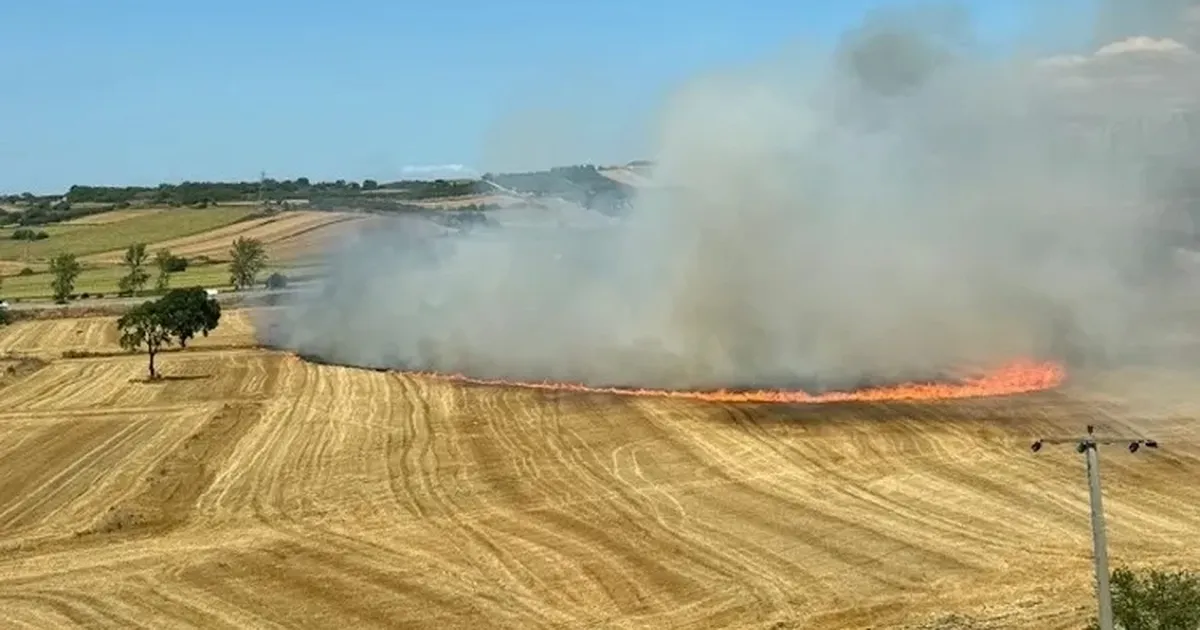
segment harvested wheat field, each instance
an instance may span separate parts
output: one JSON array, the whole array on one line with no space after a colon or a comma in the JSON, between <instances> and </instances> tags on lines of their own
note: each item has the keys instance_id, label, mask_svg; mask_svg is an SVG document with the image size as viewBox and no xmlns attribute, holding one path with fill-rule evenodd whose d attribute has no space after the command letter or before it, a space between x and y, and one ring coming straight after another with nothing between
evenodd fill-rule
<instances>
[{"instance_id":1,"label":"harvested wheat field","mask_svg":"<svg viewBox=\"0 0 1200 630\"><path fill-rule=\"evenodd\" d=\"M111 210L97 214L81 216L61 223L64 225L106 225L126 220L144 217L168 211L168 208L129 208L120 210Z\"/></svg>"},{"instance_id":2,"label":"harvested wheat field","mask_svg":"<svg viewBox=\"0 0 1200 630\"><path fill-rule=\"evenodd\" d=\"M268 217L248 220L196 234L147 244L151 250L166 248L176 255L189 257L206 256L219 260L226 260L233 241L239 237L254 238L262 241L270 258L275 261L283 261L320 251L316 248L343 233L354 223L363 219L366 215L347 213L315 211L291 211ZM120 263L124 254L124 249L96 254L83 259L89 262Z\"/></svg>"},{"instance_id":3,"label":"harvested wheat field","mask_svg":"<svg viewBox=\"0 0 1200 630\"><path fill-rule=\"evenodd\" d=\"M1042 434L1076 433L1090 420L1109 432L1153 431L1163 448L1132 455L1118 448L1102 454L1112 559L1169 566L1200 562L1200 460L1194 404L1181 395L1189 381L1152 372L1079 376L1063 391L1006 399L930 404L739 406L463 385L396 374L311 364L282 353L248 348L252 318L235 310L221 330L189 351L161 355L165 381L145 384L142 356L50 357L0 385L0 627L413 628L685 627L824 628L925 628L953 612L1002 628L1079 628L1091 613L1090 543L1083 462L1068 446L1030 454L1028 442ZM0 345L13 353L42 349L113 350L109 319L21 322L0 333ZM1125 413L1155 402L1156 417Z\"/></svg>"},{"instance_id":4,"label":"harvested wheat field","mask_svg":"<svg viewBox=\"0 0 1200 630\"><path fill-rule=\"evenodd\" d=\"M64 353L112 354L123 352L118 343L119 336L116 326L117 316L99 316L95 317L52 319L22 322L0 329L0 356L34 356L48 359L61 357ZM220 326L206 337L199 337L188 345L195 348L241 346L249 347L254 345L254 332L251 311L243 310L234 310L223 313Z\"/></svg>"}]
</instances>

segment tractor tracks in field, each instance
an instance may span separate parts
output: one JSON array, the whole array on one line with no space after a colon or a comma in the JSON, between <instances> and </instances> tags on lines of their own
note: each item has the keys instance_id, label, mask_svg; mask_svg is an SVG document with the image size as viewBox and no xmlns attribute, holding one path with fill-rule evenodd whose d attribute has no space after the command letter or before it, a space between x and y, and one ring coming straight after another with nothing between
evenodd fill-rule
<instances>
[{"instance_id":1,"label":"tractor tracks in field","mask_svg":"<svg viewBox=\"0 0 1200 630\"><path fill-rule=\"evenodd\" d=\"M164 534L190 521L199 496L210 487L217 473L226 462L236 445L261 420L263 404L258 402L240 402L225 404L182 443L163 457L150 475L139 493L110 507L108 512L94 528L81 532L80 537L109 534Z\"/></svg>"}]
</instances>

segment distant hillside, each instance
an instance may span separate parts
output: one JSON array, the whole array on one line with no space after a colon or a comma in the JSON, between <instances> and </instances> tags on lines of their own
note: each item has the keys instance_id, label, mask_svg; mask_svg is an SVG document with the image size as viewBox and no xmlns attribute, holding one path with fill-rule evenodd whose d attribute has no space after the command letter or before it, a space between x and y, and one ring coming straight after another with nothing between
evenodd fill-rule
<instances>
[{"instance_id":1,"label":"distant hillside","mask_svg":"<svg viewBox=\"0 0 1200 630\"><path fill-rule=\"evenodd\" d=\"M538 172L486 174L482 179L402 180L382 183L374 180L314 182L305 177L281 180L267 178L260 181L163 183L156 186L73 186L63 194L37 196L27 193L0 196L0 225L14 224L30 226L58 223L119 209L162 207L202 207L233 204L301 205L321 209L403 212L424 212L439 201L459 200L474 195L494 196L498 191L521 199L554 197L607 214L621 213L628 206L636 189L630 182L631 178L608 177L594 165L556 167ZM470 203L454 203L460 210L482 211L499 207L492 203ZM643 160L621 167L624 171L639 172L650 164Z\"/></svg>"},{"instance_id":2,"label":"distant hillside","mask_svg":"<svg viewBox=\"0 0 1200 630\"><path fill-rule=\"evenodd\" d=\"M628 208L636 191L634 187L606 176L593 165L558 167L545 171L499 174L488 173L483 176L483 182L505 191L533 197L555 197L609 215L620 214Z\"/></svg>"}]
</instances>

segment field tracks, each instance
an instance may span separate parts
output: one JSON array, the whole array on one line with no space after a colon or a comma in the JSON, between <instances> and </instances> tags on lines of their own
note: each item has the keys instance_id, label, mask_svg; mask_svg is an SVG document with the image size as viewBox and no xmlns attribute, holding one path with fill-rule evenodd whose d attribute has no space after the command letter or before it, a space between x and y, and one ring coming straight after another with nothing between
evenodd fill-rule
<instances>
[{"instance_id":1,"label":"field tracks","mask_svg":"<svg viewBox=\"0 0 1200 630\"><path fill-rule=\"evenodd\" d=\"M209 488L213 480L243 436L262 418L262 402L225 403L194 432L160 459L141 489L136 495L109 508L109 513L93 528L80 534L136 533L141 534L164 533L189 521L199 496Z\"/></svg>"},{"instance_id":2,"label":"field tracks","mask_svg":"<svg viewBox=\"0 0 1200 630\"><path fill-rule=\"evenodd\" d=\"M1200 406L1178 389L1194 381L1179 377L1140 394L1170 411L1167 419L1127 413L1109 385L1092 400L1084 386L1061 394L940 404L732 405L462 385L409 375L310 363L284 352L254 349L253 318L231 309L216 332L184 351L162 354L163 382L145 383L146 359L115 347L111 318L23 322L0 331L1 370L33 360L0 383L0 627L529 628L914 628L957 612L1006 628L1063 630L1084 626L1091 601L1087 501L1080 460L1072 452L1029 454L1030 436L1062 432L1092 416L1164 437L1162 453L1107 456L1105 488L1113 562L1200 564L1193 540L1200 535ZM1136 380L1123 375L1117 382L1133 391Z\"/></svg>"}]
</instances>

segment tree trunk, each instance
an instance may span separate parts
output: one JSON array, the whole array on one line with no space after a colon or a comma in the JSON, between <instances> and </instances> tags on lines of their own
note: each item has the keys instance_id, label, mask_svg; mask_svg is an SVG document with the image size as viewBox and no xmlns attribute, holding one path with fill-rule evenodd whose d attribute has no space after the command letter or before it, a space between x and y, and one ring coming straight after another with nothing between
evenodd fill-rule
<instances>
[{"instance_id":1,"label":"tree trunk","mask_svg":"<svg viewBox=\"0 0 1200 630\"><path fill-rule=\"evenodd\" d=\"M158 377L155 368L155 359L156 351L152 349L148 351L149 359L149 376L150 380L154 380Z\"/></svg>"}]
</instances>

